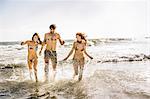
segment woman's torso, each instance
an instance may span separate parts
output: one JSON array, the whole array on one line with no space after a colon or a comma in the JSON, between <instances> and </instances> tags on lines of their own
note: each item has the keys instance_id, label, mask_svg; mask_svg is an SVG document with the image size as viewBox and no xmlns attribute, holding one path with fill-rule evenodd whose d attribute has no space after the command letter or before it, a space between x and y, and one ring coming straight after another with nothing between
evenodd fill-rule
<instances>
[{"instance_id":1,"label":"woman's torso","mask_svg":"<svg viewBox=\"0 0 150 99\"><path fill-rule=\"evenodd\" d=\"M35 41L30 41L28 44L28 58L37 58L37 52L36 54L37 49L37 45L38 47L37 43L33 42Z\"/></svg>"},{"instance_id":2,"label":"woman's torso","mask_svg":"<svg viewBox=\"0 0 150 99\"><path fill-rule=\"evenodd\" d=\"M80 42L80 43L76 41L74 47L75 47L75 51L73 59L83 59L84 58L84 54L83 53L85 49L85 42L84 41Z\"/></svg>"}]
</instances>

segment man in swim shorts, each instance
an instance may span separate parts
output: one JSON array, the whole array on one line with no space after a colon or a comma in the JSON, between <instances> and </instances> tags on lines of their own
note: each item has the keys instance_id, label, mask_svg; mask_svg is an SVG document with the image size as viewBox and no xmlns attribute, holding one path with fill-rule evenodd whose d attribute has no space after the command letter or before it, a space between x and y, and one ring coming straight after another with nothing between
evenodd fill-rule
<instances>
[{"instance_id":1,"label":"man in swim shorts","mask_svg":"<svg viewBox=\"0 0 150 99\"><path fill-rule=\"evenodd\" d=\"M55 32L56 27L55 24L53 24L49 26L50 31L49 33L45 33L44 39L41 50L39 54L41 54L41 52L43 48L43 46L47 45L46 46L46 50L45 48L44 54L45 66L44 68L46 80L48 80L49 66L49 61L50 59L52 64L53 70L53 80L55 77L56 73L57 59L57 55L56 50L57 40L59 40L60 44L63 45L65 43L61 38L59 34L60 33Z\"/></svg>"}]
</instances>

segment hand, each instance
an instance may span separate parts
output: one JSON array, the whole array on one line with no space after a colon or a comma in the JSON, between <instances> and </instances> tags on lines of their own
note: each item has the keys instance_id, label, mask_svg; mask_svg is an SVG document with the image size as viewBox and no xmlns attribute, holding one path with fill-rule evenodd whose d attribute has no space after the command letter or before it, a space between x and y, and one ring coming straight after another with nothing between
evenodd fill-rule
<instances>
[{"instance_id":1,"label":"hand","mask_svg":"<svg viewBox=\"0 0 150 99\"><path fill-rule=\"evenodd\" d=\"M90 59L93 59L93 57L90 57Z\"/></svg>"},{"instance_id":2,"label":"hand","mask_svg":"<svg viewBox=\"0 0 150 99\"><path fill-rule=\"evenodd\" d=\"M41 50L39 53L40 57L41 55Z\"/></svg>"},{"instance_id":3,"label":"hand","mask_svg":"<svg viewBox=\"0 0 150 99\"><path fill-rule=\"evenodd\" d=\"M62 40L61 45L64 45L65 41L63 41Z\"/></svg>"},{"instance_id":4,"label":"hand","mask_svg":"<svg viewBox=\"0 0 150 99\"><path fill-rule=\"evenodd\" d=\"M62 60L65 61L68 59L66 58L64 59Z\"/></svg>"},{"instance_id":5,"label":"hand","mask_svg":"<svg viewBox=\"0 0 150 99\"><path fill-rule=\"evenodd\" d=\"M23 43L25 42L21 42L21 45L25 44Z\"/></svg>"}]
</instances>

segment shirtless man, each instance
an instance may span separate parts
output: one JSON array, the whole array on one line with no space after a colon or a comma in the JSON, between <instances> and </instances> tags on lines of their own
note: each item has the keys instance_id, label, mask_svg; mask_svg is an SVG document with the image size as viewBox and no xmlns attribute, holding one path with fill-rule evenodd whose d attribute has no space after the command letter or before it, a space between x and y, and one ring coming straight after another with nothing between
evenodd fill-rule
<instances>
[{"instance_id":1,"label":"shirtless man","mask_svg":"<svg viewBox=\"0 0 150 99\"><path fill-rule=\"evenodd\" d=\"M93 59L93 57L89 55L86 51L86 41L87 41L82 33L76 33L76 37L77 39L78 40L74 41L73 46L67 57L64 59L64 61L68 59L71 54L75 51L73 58L73 62L74 72L73 78L75 78L75 76L79 74L78 80L80 81L82 78L83 70L85 62L85 59L84 54L90 58L91 59ZM78 74L78 67L80 71L79 72Z\"/></svg>"},{"instance_id":2,"label":"shirtless man","mask_svg":"<svg viewBox=\"0 0 150 99\"><path fill-rule=\"evenodd\" d=\"M53 25L50 25L49 30L50 28L50 32L45 34L43 44L41 45L43 45L40 52L39 53L40 55L43 48L43 46L47 45L46 46L46 50L45 48L44 54L45 66L44 68L46 80L48 80L49 66L49 59L50 59L52 64L53 70L53 80L55 77L56 73L57 59L57 55L56 50L57 40L59 40L60 44L63 45L65 43L61 38L59 34L55 32L56 27L55 24L51 24Z\"/></svg>"}]
</instances>

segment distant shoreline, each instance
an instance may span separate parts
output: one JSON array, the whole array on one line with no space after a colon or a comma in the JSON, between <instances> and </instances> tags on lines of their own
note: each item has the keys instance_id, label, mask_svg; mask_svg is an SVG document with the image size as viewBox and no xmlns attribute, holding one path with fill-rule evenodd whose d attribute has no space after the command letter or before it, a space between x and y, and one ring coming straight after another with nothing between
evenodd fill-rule
<instances>
[{"instance_id":1,"label":"distant shoreline","mask_svg":"<svg viewBox=\"0 0 150 99\"><path fill-rule=\"evenodd\" d=\"M132 38L90 38L88 39L89 41L94 40L110 40L114 41L123 40L132 40ZM22 42L20 40L16 41L12 41L14 40L10 41L0 41L0 43L4 43L3 42L7 43L18 42ZM66 41L73 41L75 39L63 39Z\"/></svg>"}]
</instances>

